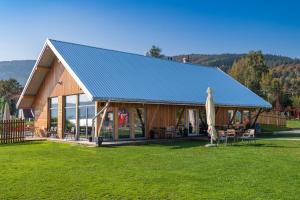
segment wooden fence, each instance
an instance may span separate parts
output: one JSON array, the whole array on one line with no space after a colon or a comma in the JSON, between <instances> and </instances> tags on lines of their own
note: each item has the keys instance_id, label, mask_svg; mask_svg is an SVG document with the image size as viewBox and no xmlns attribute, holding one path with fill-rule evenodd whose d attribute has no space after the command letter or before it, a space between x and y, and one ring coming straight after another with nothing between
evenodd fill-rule
<instances>
[{"instance_id":1,"label":"wooden fence","mask_svg":"<svg viewBox=\"0 0 300 200\"><path fill-rule=\"evenodd\" d=\"M257 123L271 125L275 125L279 127L283 127L287 125L286 124L287 117L283 115L279 112L264 112L260 114L258 118ZM251 113L252 118L255 118L256 113Z\"/></svg>"},{"instance_id":2,"label":"wooden fence","mask_svg":"<svg viewBox=\"0 0 300 200\"><path fill-rule=\"evenodd\" d=\"M12 143L23 142L25 138L25 121L23 120L3 120L5 121L0 121L0 144L5 144Z\"/></svg>"}]
</instances>

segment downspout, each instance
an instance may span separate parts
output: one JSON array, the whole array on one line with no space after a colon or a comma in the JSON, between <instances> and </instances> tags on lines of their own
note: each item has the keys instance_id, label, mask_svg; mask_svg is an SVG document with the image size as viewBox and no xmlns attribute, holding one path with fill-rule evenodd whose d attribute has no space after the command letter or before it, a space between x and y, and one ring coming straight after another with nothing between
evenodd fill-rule
<instances>
[{"instance_id":1,"label":"downspout","mask_svg":"<svg viewBox=\"0 0 300 200\"><path fill-rule=\"evenodd\" d=\"M96 130L95 132L95 120L102 112L106 113L108 107L110 102L108 101L107 101L104 107L93 117L92 122L92 135L94 135L94 138L98 137L98 134ZM102 124L104 120L104 116L105 117L104 115L101 120L100 127L100 132L101 130Z\"/></svg>"}]
</instances>

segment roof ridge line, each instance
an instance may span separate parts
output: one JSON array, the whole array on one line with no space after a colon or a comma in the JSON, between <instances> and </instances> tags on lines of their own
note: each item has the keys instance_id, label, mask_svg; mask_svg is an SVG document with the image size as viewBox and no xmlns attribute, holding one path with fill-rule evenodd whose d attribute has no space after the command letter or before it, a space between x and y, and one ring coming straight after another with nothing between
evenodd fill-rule
<instances>
[{"instance_id":1,"label":"roof ridge line","mask_svg":"<svg viewBox=\"0 0 300 200\"><path fill-rule=\"evenodd\" d=\"M195 67L203 67L210 68L214 69L215 68L219 68L216 66L210 66L191 63L190 62L184 63L181 62L176 60L170 60L159 58L148 56L147 56L140 54L130 52L122 51L118 50L110 49L99 47L83 44L71 42L64 41L60 40L52 39L48 38L47 40L52 41L60 42L69 44L83 46L85 47L98 49L115 52L127 54L138 56L140 56L144 58L157 60L167 62L172 62Z\"/></svg>"}]
</instances>

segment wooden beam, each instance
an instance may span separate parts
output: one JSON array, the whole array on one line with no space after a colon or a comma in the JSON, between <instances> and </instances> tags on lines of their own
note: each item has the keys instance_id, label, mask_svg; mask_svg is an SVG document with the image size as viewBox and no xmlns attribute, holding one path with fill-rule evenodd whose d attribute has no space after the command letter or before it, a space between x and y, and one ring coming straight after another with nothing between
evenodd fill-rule
<instances>
[{"instance_id":1,"label":"wooden beam","mask_svg":"<svg viewBox=\"0 0 300 200\"><path fill-rule=\"evenodd\" d=\"M185 105L182 109L182 112L181 112L178 120L176 125L175 130L177 130L180 122L184 113L185 109Z\"/></svg>"},{"instance_id":2,"label":"wooden beam","mask_svg":"<svg viewBox=\"0 0 300 200\"><path fill-rule=\"evenodd\" d=\"M101 119L101 121L99 127L100 132L98 132L97 131L97 136L98 138L99 134L101 131L102 127L105 117L108 107L109 106L105 107L104 112L103 110L103 115Z\"/></svg>"},{"instance_id":3,"label":"wooden beam","mask_svg":"<svg viewBox=\"0 0 300 200\"><path fill-rule=\"evenodd\" d=\"M50 67L42 66L37 66L36 71L42 72L46 72L47 74L48 70L49 72L51 68Z\"/></svg>"},{"instance_id":4,"label":"wooden beam","mask_svg":"<svg viewBox=\"0 0 300 200\"><path fill-rule=\"evenodd\" d=\"M255 117L255 118L251 126L251 128L254 128L255 125L260 114L261 114L263 110L264 109L260 108L256 116Z\"/></svg>"},{"instance_id":5,"label":"wooden beam","mask_svg":"<svg viewBox=\"0 0 300 200\"><path fill-rule=\"evenodd\" d=\"M234 111L232 118L230 120L228 125L232 125L234 119L238 110L238 109L237 107Z\"/></svg>"},{"instance_id":6,"label":"wooden beam","mask_svg":"<svg viewBox=\"0 0 300 200\"><path fill-rule=\"evenodd\" d=\"M136 109L138 116L139 119L142 126L142 130L144 136L145 134L145 124L142 117L141 110L140 112L139 108L136 108Z\"/></svg>"},{"instance_id":7,"label":"wooden beam","mask_svg":"<svg viewBox=\"0 0 300 200\"><path fill-rule=\"evenodd\" d=\"M23 99L33 99L37 96L33 95L25 95L24 94Z\"/></svg>"}]
</instances>

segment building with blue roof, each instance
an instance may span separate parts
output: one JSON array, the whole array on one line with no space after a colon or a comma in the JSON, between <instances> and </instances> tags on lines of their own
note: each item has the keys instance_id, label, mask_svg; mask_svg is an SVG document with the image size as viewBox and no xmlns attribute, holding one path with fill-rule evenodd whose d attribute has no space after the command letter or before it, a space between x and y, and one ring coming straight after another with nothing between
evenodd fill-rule
<instances>
[{"instance_id":1,"label":"building with blue roof","mask_svg":"<svg viewBox=\"0 0 300 200\"><path fill-rule=\"evenodd\" d=\"M216 67L210 67L155 58L129 53L48 39L44 45L17 104L19 108L32 108L35 116L35 126L39 128L36 134L53 136L62 138L67 137L78 139L82 138L89 139L94 136L100 135L109 140L149 138L176 137L183 134L193 136L201 134L205 128L205 111L204 106L207 96L206 91L208 87L212 88L214 100L217 108L216 124L221 127L238 123L245 126L252 123L251 112L260 109L269 109L272 105Z\"/></svg>"}]
</instances>

